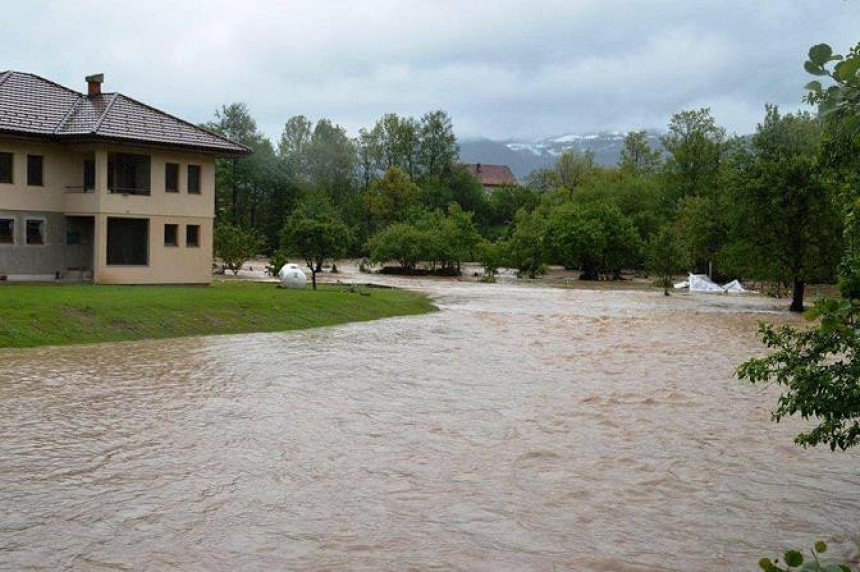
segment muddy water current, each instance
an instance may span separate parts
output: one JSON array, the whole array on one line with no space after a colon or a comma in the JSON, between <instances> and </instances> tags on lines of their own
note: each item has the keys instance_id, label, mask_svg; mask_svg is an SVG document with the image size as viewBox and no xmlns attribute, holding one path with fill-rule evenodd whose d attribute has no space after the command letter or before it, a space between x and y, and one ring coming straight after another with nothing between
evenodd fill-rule
<instances>
[{"instance_id":1,"label":"muddy water current","mask_svg":"<svg viewBox=\"0 0 860 572\"><path fill-rule=\"evenodd\" d=\"M758 319L787 321L770 300L756 297L661 296L652 292L588 291L515 286L403 281L431 293L441 313L288 333L244 335L0 352L0 568L234 570L238 569L753 570L759 557L822 537L843 541L860 532L860 454L798 449L791 443L802 422L770 423L777 390L750 386L733 378L735 364L759 350L754 331Z\"/></svg>"}]
</instances>

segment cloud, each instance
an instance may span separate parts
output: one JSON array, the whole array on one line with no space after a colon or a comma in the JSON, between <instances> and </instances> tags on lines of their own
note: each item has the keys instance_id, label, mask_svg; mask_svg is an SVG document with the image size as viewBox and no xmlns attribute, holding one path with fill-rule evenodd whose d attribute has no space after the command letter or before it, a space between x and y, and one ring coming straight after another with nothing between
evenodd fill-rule
<instances>
[{"instance_id":1,"label":"cloud","mask_svg":"<svg viewBox=\"0 0 860 572\"><path fill-rule=\"evenodd\" d=\"M85 0L77 2L34 2L6 7L0 49L5 67L38 73L72 87L82 88L84 74L106 72L106 89L115 89L196 122L208 120L222 103L246 101L264 132L275 138L286 119L295 114L330 118L354 133L388 111L416 115L440 107L450 112L460 136L537 137L569 132L664 126L672 113L683 108L709 106L729 131L750 132L761 115L765 101L798 107L806 79L801 66L808 46L825 40L841 51L857 41L858 3L839 0L726 0L719 2L692 0L620 1L405 0L325 1L215 1L119 3Z\"/></svg>"}]
</instances>

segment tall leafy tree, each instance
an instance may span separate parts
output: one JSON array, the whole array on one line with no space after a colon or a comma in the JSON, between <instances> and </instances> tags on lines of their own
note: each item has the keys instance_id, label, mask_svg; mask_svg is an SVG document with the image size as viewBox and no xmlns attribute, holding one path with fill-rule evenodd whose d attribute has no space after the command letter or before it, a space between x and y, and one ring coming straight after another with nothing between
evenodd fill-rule
<instances>
[{"instance_id":1,"label":"tall leafy tree","mask_svg":"<svg viewBox=\"0 0 860 572\"><path fill-rule=\"evenodd\" d=\"M459 150L457 139L454 133L452 120L448 114L441 110L426 113L421 119L419 129L419 143L418 158L421 177L443 177L450 173L457 161Z\"/></svg>"},{"instance_id":2,"label":"tall leafy tree","mask_svg":"<svg viewBox=\"0 0 860 572\"><path fill-rule=\"evenodd\" d=\"M628 133L625 137L624 144L620 154L618 165L620 169L623 173L635 175L651 174L659 168L661 161L661 150L652 148L648 140L648 136L647 131L642 130Z\"/></svg>"},{"instance_id":3,"label":"tall leafy tree","mask_svg":"<svg viewBox=\"0 0 860 572\"><path fill-rule=\"evenodd\" d=\"M285 164L289 171L294 177L301 178L308 177L308 168L307 149L310 145L313 132L313 124L303 114L292 117L286 122L279 141L278 150L278 155Z\"/></svg>"},{"instance_id":4,"label":"tall leafy tree","mask_svg":"<svg viewBox=\"0 0 860 572\"><path fill-rule=\"evenodd\" d=\"M563 187L572 195L575 189L583 185L595 173L596 169L593 152L589 150L582 152L575 149L570 149L561 153L555 162L553 170L557 178L558 183Z\"/></svg>"},{"instance_id":5,"label":"tall leafy tree","mask_svg":"<svg viewBox=\"0 0 860 572\"><path fill-rule=\"evenodd\" d=\"M672 187L674 199L690 196L703 196L713 193L716 188L721 165L726 149L726 137L725 130L717 125L709 109L703 109L682 111L673 115L668 127L668 133L660 139L668 154L665 166L668 184Z\"/></svg>"},{"instance_id":6,"label":"tall leafy tree","mask_svg":"<svg viewBox=\"0 0 860 572\"><path fill-rule=\"evenodd\" d=\"M381 228L394 222L405 221L408 210L415 206L420 192L419 187L415 185L404 171L396 167L392 167L386 171L382 178L372 182L364 197L365 204L369 215L377 228Z\"/></svg>"},{"instance_id":7,"label":"tall leafy tree","mask_svg":"<svg viewBox=\"0 0 860 572\"><path fill-rule=\"evenodd\" d=\"M733 228L734 245L737 250L736 265L750 274L792 284L793 294L791 310L799 312L804 309L805 282L815 279L831 279L833 270L837 264L840 228L838 212L830 187L822 179L816 156L819 137L819 122L806 113L781 115L776 106L767 106L765 119L758 127L749 151L739 152L736 174L731 189L731 201L736 218Z\"/></svg>"}]
</instances>

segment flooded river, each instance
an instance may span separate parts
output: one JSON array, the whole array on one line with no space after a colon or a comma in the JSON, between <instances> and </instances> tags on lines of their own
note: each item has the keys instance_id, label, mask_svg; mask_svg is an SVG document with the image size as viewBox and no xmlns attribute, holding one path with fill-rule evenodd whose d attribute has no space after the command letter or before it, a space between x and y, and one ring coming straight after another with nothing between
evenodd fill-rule
<instances>
[{"instance_id":1,"label":"flooded river","mask_svg":"<svg viewBox=\"0 0 860 572\"><path fill-rule=\"evenodd\" d=\"M798 449L791 443L800 423L771 424L768 415L778 393L734 380L734 365L760 349L754 335L758 319L785 320L768 299L676 296L665 299L656 293L429 282L408 282L433 294L441 313L305 331L0 352L0 567L64 569L228 569L754 570L758 559L791 545L809 546L816 538L846 537L860 530L860 454Z\"/></svg>"}]
</instances>

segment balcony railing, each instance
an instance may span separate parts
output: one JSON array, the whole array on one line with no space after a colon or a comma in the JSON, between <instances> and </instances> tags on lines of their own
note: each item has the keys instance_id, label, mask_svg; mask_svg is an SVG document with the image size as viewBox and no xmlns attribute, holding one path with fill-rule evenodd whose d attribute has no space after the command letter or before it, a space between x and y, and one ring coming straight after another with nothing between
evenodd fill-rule
<instances>
[{"instance_id":1,"label":"balcony railing","mask_svg":"<svg viewBox=\"0 0 860 572\"><path fill-rule=\"evenodd\" d=\"M147 188L136 188L114 187L109 187L108 191L112 194L132 195L145 196L151 196L151 191Z\"/></svg>"},{"instance_id":2,"label":"balcony railing","mask_svg":"<svg viewBox=\"0 0 860 572\"><path fill-rule=\"evenodd\" d=\"M66 193L77 193L81 194L90 193L94 193L95 189L91 187L79 186L66 186L65 189Z\"/></svg>"}]
</instances>

